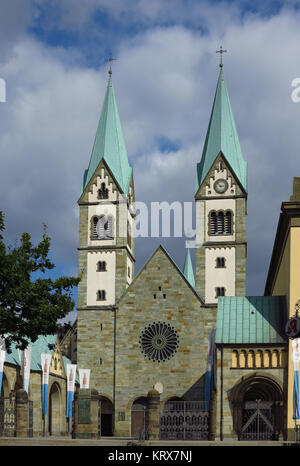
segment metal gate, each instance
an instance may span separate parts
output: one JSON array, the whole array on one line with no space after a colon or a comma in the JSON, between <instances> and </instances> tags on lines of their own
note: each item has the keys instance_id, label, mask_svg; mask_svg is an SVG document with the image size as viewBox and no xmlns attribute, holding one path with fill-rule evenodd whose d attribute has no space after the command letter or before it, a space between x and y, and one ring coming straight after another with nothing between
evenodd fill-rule
<instances>
[{"instance_id":1,"label":"metal gate","mask_svg":"<svg viewBox=\"0 0 300 466\"><path fill-rule=\"evenodd\" d=\"M270 401L254 400L256 401L250 401L245 403L243 409L241 434L240 439L243 440L276 440L274 425L274 416L272 406L274 402Z\"/></svg>"},{"instance_id":2,"label":"metal gate","mask_svg":"<svg viewBox=\"0 0 300 466\"><path fill-rule=\"evenodd\" d=\"M203 401L172 401L166 403L160 421L160 439L165 440L209 440L209 411L207 402Z\"/></svg>"},{"instance_id":3,"label":"metal gate","mask_svg":"<svg viewBox=\"0 0 300 466\"><path fill-rule=\"evenodd\" d=\"M15 397L12 396L8 398L0 398L0 436L11 437L15 437L16 415L16 408Z\"/></svg>"}]
</instances>

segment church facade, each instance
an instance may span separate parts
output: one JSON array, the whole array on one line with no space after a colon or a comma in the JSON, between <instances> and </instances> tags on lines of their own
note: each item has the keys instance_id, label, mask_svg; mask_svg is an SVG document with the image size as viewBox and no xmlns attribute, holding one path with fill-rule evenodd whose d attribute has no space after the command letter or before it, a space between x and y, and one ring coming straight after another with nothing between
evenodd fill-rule
<instances>
[{"instance_id":1,"label":"church facade","mask_svg":"<svg viewBox=\"0 0 300 466\"><path fill-rule=\"evenodd\" d=\"M133 169L129 164L110 72L107 89L88 168L84 174L82 191L78 202L80 211L78 259L81 280L78 291L77 342L77 365L91 370L91 386L97 390L102 401L103 435L136 436L145 426L148 394L153 388L160 393L161 419L161 438L177 439L190 438L265 440L286 438L287 341L283 331L287 313L285 296L246 297L246 263L247 165L242 153L221 65L202 156L198 164L195 190L196 220L195 274L188 248L183 271L179 268L162 245L157 248L136 276L134 241L135 201Z\"/></svg>"}]
</instances>

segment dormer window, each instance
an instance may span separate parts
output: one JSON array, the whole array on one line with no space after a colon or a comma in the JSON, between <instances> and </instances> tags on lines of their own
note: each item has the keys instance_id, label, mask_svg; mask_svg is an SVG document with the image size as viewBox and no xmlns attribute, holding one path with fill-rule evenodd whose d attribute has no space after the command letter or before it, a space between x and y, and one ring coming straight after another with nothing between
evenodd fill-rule
<instances>
[{"instance_id":1,"label":"dormer window","mask_svg":"<svg viewBox=\"0 0 300 466\"><path fill-rule=\"evenodd\" d=\"M105 183L101 183L101 186L99 190L98 191L98 199L108 199L108 188L107 190L106 185Z\"/></svg>"}]
</instances>

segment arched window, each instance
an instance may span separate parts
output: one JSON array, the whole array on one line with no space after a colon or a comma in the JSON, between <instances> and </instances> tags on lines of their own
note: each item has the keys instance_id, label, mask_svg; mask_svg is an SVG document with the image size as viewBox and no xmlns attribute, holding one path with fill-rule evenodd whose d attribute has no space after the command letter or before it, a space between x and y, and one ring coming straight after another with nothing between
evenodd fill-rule
<instances>
[{"instance_id":1,"label":"arched window","mask_svg":"<svg viewBox=\"0 0 300 466\"><path fill-rule=\"evenodd\" d=\"M97 264L97 271L102 272L102 271L106 271L107 270L106 267L106 262L104 261L99 261Z\"/></svg>"},{"instance_id":2,"label":"arched window","mask_svg":"<svg viewBox=\"0 0 300 466\"><path fill-rule=\"evenodd\" d=\"M108 189L106 187L105 183L102 183L100 189L98 191L98 199L108 199Z\"/></svg>"},{"instance_id":3,"label":"arched window","mask_svg":"<svg viewBox=\"0 0 300 466\"><path fill-rule=\"evenodd\" d=\"M106 300L106 291L104 290L98 290L97 293L97 299L98 301L102 301Z\"/></svg>"},{"instance_id":4,"label":"arched window","mask_svg":"<svg viewBox=\"0 0 300 466\"><path fill-rule=\"evenodd\" d=\"M113 217L111 216L107 216L103 215L99 217L95 216L92 219L92 239L112 239L113 237Z\"/></svg>"}]
</instances>

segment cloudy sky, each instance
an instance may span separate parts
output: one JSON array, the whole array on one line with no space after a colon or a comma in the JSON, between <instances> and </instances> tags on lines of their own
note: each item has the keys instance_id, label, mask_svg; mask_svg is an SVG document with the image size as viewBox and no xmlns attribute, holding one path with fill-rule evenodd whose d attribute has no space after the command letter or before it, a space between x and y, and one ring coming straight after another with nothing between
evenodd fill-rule
<instances>
[{"instance_id":1,"label":"cloudy sky","mask_svg":"<svg viewBox=\"0 0 300 466\"><path fill-rule=\"evenodd\" d=\"M247 295L263 295L281 204L291 196L293 176L300 176L299 139L300 104L292 100L292 81L300 75L300 1L266 1L128 0L0 0L0 77L6 81L6 102L0 103L0 175L1 207L6 217L6 240L13 243L24 230L30 232L35 242L40 240L45 222L52 240L52 254L57 274L77 275L78 205L83 173L88 164L106 87L109 55L118 59L113 64L113 79L128 155L134 171L136 198L140 201L193 201L197 163L200 159L219 71L217 50L221 43L228 52L224 56L224 72L244 156L248 163L248 205L247 228L248 252ZM160 242L164 245L179 266L183 266L185 251L185 239L136 239L136 265L138 271Z\"/></svg>"}]
</instances>

